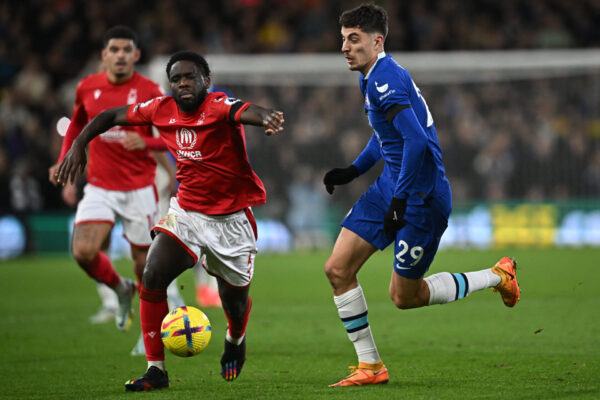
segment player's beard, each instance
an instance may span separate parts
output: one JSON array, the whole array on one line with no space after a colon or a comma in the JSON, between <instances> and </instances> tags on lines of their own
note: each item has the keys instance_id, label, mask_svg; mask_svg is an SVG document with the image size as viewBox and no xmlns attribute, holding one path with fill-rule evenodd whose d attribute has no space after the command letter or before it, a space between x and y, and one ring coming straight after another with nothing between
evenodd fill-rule
<instances>
[{"instance_id":1,"label":"player's beard","mask_svg":"<svg viewBox=\"0 0 600 400\"><path fill-rule=\"evenodd\" d=\"M184 112L189 113L197 110L197 109L203 102L207 95L207 88L205 88L193 99L189 100L183 100L179 97L175 98L175 100L179 108Z\"/></svg>"}]
</instances>

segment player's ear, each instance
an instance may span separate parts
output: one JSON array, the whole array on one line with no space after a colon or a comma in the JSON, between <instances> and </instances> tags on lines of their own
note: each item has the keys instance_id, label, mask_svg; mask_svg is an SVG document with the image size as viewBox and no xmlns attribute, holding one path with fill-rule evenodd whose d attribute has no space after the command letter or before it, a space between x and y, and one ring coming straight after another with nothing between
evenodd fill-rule
<instances>
[{"instance_id":1,"label":"player's ear","mask_svg":"<svg viewBox=\"0 0 600 400\"><path fill-rule=\"evenodd\" d=\"M108 52L106 48L104 48L103 50L102 48L101 57L102 61L104 61L106 57Z\"/></svg>"},{"instance_id":2,"label":"player's ear","mask_svg":"<svg viewBox=\"0 0 600 400\"><path fill-rule=\"evenodd\" d=\"M134 55L134 62L136 62L140 59L141 55L141 53L140 49L136 49Z\"/></svg>"},{"instance_id":3,"label":"player's ear","mask_svg":"<svg viewBox=\"0 0 600 400\"><path fill-rule=\"evenodd\" d=\"M384 39L383 35L379 34L376 34L375 39L375 46L383 48Z\"/></svg>"},{"instance_id":4,"label":"player's ear","mask_svg":"<svg viewBox=\"0 0 600 400\"><path fill-rule=\"evenodd\" d=\"M204 77L204 81L206 88L210 88L211 84L211 78L209 77Z\"/></svg>"}]
</instances>

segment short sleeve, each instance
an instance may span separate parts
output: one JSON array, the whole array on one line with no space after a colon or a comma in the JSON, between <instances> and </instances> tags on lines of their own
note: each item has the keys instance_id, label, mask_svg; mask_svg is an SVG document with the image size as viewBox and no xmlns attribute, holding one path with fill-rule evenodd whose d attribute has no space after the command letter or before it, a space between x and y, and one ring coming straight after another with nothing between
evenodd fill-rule
<instances>
[{"instance_id":1,"label":"short sleeve","mask_svg":"<svg viewBox=\"0 0 600 400\"><path fill-rule=\"evenodd\" d=\"M240 122L240 115L249 107L251 103L246 103L239 99L234 97L229 97L224 93L220 92L214 94L218 95L213 99L214 106L217 111L218 119L222 119L227 120L231 122Z\"/></svg>"},{"instance_id":2,"label":"short sleeve","mask_svg":"<svg viewBox=\"0 0 600 400\"><path fill-rule=\"evenodd\" d=\"M397 104L401 105L410 104L410 91L407 82L411 82L409 74L401 70L386 74L379 75L373 79L373 85L369 85L370 96L374 101L375 105L382 111L385 111Z\"/></svg>"},{"instance_id":3,"label":"short sleeve","mask_svg":"<svg viewBox=\"0 0 600 400\"><path fill-rule=\"evenodd\" d=\"M127 121L132 124L152 124L152 118L160 102L161 97L156 97L145 102L141 103L134 104L129 106L127 110Z\"/></svg>"}]
</instances>

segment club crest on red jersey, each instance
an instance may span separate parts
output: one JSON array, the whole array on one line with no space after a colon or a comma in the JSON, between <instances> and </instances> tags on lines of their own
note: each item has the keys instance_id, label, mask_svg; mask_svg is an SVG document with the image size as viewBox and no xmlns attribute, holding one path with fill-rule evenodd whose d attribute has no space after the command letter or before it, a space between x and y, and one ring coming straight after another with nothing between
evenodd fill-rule
<instances>
[{"instance_id":1,"label":"club crest on red jersey","mask_svg":"<svg viewBox=\"0 0 600 400\"><path fill-rule=\"evenodd\" d=\"M127 101L127 103L128 105L137 103L137 99L138 95L137 90L136 88L131 88L128 94Z\"/></svg>"}]
</instances>

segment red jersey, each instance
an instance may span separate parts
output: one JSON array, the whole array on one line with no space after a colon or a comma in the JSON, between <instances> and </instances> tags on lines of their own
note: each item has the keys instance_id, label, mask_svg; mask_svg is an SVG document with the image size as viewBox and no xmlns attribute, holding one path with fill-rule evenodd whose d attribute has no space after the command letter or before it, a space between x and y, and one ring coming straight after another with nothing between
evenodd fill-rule
<instances>
[{"instance_id":1,"label":"red jersey","mask_svg":"<svg viewBox=\"0 0 600 400\"><path fill-rule=\"evenodd\" d=\"M263 184L250 166L247 155L244 130L239 117L250 104L233 98L228 98L224 92L209 93L196 112L186 114L180 110L172 96L161 97L127 108L127 121L133 124L152 124L158 128L161 136L176 159L177 171L177 178L180 183L178 194L179 205L186 210L195 211L210 215L231 213L250 206L260 205L266 203L266 192Z\"/></svg>"},{"instance_id":2,"label":"red jersey","mask_svg":"<svg viewBox=\"0 0 600 400\"><path fill-rule=\"evenodd\" d=\"M152 185L155 177L156 161L149 149L130 151L124 149L121 142L127 131L135 131L144 137L152 137L151 126L137 126L127 127L115 126L108 131L93 139L89 144L89 153L87 171L87 179L90 184L109 190L126 191L133 190ZM111 108L148 100L163 94L159 86L152 81L135 72L130 80L121 84L114 84L109 81L107 75L103 73L91 75L81 80L76 90L76 99L72 119L64 139L59 160L61 161L77 136L86 124L101 112Z\"/></svg>"}]
</instances>

